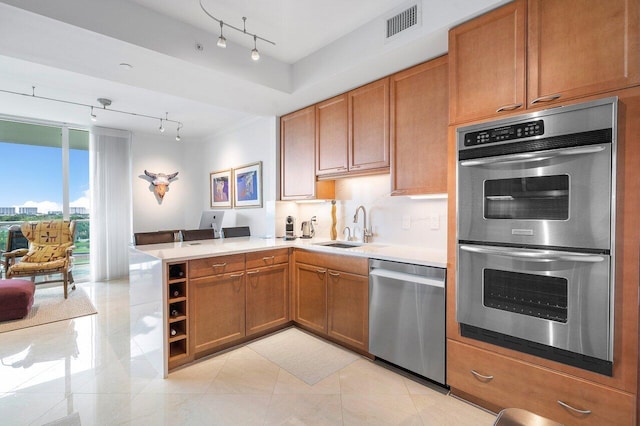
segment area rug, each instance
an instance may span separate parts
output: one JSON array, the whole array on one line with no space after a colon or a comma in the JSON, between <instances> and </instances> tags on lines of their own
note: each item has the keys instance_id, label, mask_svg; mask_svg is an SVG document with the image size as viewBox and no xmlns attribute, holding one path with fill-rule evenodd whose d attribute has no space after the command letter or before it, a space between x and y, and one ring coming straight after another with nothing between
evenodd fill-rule
<instances>
[{"instance_id":1,"label":"area rug","mask_svg":"<svg viewBox=\"0 0 640 426\"><path fill-rule=\"evenodd\" d=\"M75 291L70 289L67 300L63 296L63 291L62 287L42 288L36 287L34 304L26 318L18 320L0 322L0 333L74 318L82 316L96 314L97 310L91 302L84 290L78 287Z\"/></svg>"},{"instance_id":2,"label":"area rug","mask_svg":"<svg viewBox=\"0 0 640 426\"><path fill-rule=\"evenodd\" d=\"M322 341L295 328L292 328L247 345L253 350L281 367L309 385L313 385L357 360L358 356L348 351Z\"/></svg>"}]
</instances>

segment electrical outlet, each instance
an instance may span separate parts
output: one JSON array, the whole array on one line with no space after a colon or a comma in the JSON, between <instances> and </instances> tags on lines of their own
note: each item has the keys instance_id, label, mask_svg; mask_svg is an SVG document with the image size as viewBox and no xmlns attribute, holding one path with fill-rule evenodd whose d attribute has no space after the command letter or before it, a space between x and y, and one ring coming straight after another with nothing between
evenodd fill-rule
<instances>
[{"instance_id":1,"label":"electrical outlet","mask_svg":"<svg viewBox=\"0 0 640 426\"><path fill-rule=\"evenodd\" d=\"M410 215L403 215L402 218L402 229L405 230L409 230L411 227L411 219Z\"/></svg>"},{"instance_id":2,"label":"electrical outlet","mask_svg":"<svg viewBox=\"0 0 640 426\"><path fill-rule=\"evenodd\" d=\"M431 215L430 218L430 229L433 230L438 230L440 227L440 220L439 215Z\"/></svg>"}]
</instances>

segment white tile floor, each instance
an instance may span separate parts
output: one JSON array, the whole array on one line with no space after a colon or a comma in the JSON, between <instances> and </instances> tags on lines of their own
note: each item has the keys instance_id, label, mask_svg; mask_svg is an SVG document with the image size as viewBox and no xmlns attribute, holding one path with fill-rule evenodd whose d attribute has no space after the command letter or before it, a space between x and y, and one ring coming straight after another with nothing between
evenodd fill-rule
<instances>
[{"instance_id":1,"label":"white tile floor","mask_svg":"<svg viewBox=\"0 0 640 426\"><path fill-rule=\"evenodd\" d=\"M7 425L103 425L123 424L144 425L250 425L273 424L308 425L341 425L364 424L392 425L491 425L496 417L490 414L438 391L390 371L363 357L311 387L246 346L179 370L164 381L141 354L129 331L127 282L78 284L91 296L99 314L0 334L0 424Z\"/></svg>"}]
</instances>

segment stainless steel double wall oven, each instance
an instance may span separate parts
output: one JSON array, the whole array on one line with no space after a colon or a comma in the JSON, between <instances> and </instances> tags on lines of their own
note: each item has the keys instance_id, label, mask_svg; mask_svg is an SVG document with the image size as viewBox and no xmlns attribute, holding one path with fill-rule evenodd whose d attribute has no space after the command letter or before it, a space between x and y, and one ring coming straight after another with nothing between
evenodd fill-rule
<instances>
[{"instance_id":1,"label":"stainless steel double wall oven","mask_svg":"<svg viewBox=\"0 0 640 426\"><path fill-rule=\"evenodd\" d=\"M488 123L459 128L457 132L458 165L457 234L458 238L457 285L457 316L462 335L605 374L612 375L613 349L613 263L614 249L617 98L608 98L587 103L541 111Z\"/></svg>"}]
</instances>

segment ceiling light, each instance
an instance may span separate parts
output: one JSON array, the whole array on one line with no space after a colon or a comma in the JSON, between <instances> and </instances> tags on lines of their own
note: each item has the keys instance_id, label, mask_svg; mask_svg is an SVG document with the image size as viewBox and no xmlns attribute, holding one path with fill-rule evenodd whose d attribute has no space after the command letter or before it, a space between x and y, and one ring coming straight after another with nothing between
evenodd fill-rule
<instances>
[{"instance_id":1,"label":"ceiling light","mask_svg":"<svg viewBox=\"0 0 640 426\"><path fill-rule=\"evenodd\" d=\"M164 120L160 119L160 125L159 130L162 134L165 130L165 129L163 125L163 121Z\"/></svg>"},{"instance_id":2,"label":"ceiling light","mask_svg":"<svg viewBox=\"0 0 640 426\"><path fill-rule=\"evenodd\" d=\"M165 113L165 118L158 117L144 114L108 108L106 108L112 104L112 100L107 98L98 98L97 100L102 106L102 108L92 105L78 102L55 98L36 95L35 92L36 87L32 85L32 93L26 93L18 92L2 89L0 89L0 92L5 93L39 99L49 101L90 108L90 117L91 121L97 121L97 117L94 112L94 108L99 108L103 111L106 111L157 120L160 120L160 130L164 132L164 122L171 123L175 123L181 129L183 126L182 122L170 119L168 119L168 112Z\"/></svg>"},{"instance_id":3,"label":"ceiling light","mask_svg":"<svg viewBox=\"0 0 640 426\"><path fill-rule=\"evenodd\" d=\"M181 140L180 133L180 128L182 127L181 123L177 128L176 141L180 141Z\"/></svg>"},{"instance_id":4,"label":"ceiling light","mask_svg":"<svg viewBox=\"0 0 640 426\"><path fill-rule=\"evenodd\" d=\"M223 25L224 25L223 21L220 21L220 35L217 42L217 46L222 48L226 48L226 39L223 35Z\"/></svg>"},{"instance_id":5,"label":"ceiling light","mask_svg":"<svg viewBox=\"0 0 640 426\"><path fill-rule=\"evenodd\" d=\"M260 54L257 48L256 43L257 39L259 39L275 46L275 43L271 41L261 37L256 34L251 33L246 30L246 17L242 17L243 23L243 29L239 28L222 21L214 16L206 10L202 2L204 0L198 0L201 8L205 14L220 24L220 35L217 42L217 45L222 48L226 48L226 39L223 35L222 31L224 26L235 30L248 36L253 37L254 43L254 47L251 51L251 59L255 61L260 60Z\"/></svg>"},{"instance_id":6,"label":"ceiling light","mask_svg":"<svg viewBox=\"0 0 640 426\"><path fill-rule=\"evenodd\" d=\"M256 37L254 34L254 49L252 49L251 54L251 59L255 61L259 60L260 59L260 55L257 49L256 42Z\"/></svg>"}]
</instances>

